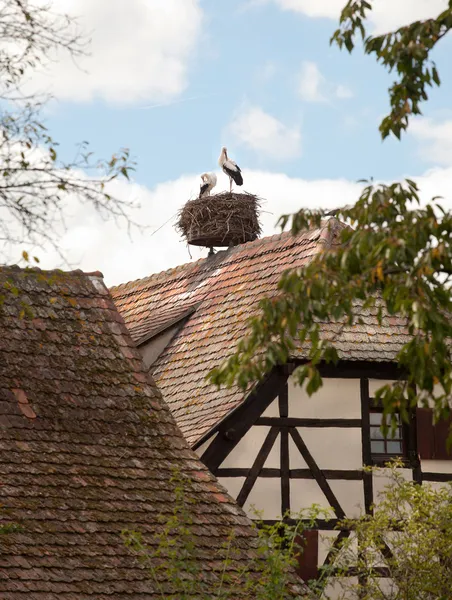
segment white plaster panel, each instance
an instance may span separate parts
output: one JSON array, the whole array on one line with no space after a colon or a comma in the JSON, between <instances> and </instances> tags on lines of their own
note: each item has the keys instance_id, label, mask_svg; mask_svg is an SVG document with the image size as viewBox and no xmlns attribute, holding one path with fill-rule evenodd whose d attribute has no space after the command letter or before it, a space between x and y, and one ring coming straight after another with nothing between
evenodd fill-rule
<instances>
[{"instance_id":1,"label":"white plaster panel","mask_svg":"<svg viewBox=\"0 0 452 600\"><path fill-rule=\"evenodd\" d=\"M332 480L327 480L340 505L348 518L353 518L357 517L364 512L364 500L363 481Z\"/></svg>"},{"instance_id":2,"label":"white plaster panel","mask_svg":"<svg viewBox=\"0 0 452 600\"><path fill-rule=\"evenodd\" d=\"M272 520L281 518L281 486L279 478L258 478L244 506L245 512L252 518L256 518L256 513L255 509L259 512L262 519L268 519Z\"/></svg>"},{"instance_id":3,"label":"white plaster panel","mask_svg":"<svg viewBox=\"0 0 452 600\"><path fill-rule=\"evenodd\" d=\"M289 469L304 469L308 468L306 463L298 449L295 444L291 436L289 436Z\"/></svg>"},{"instance_id":4,"label":"white plaster panel","mask_svg":"<svg viewBox=\"0 0 452 600\"><path fill-rule=\"evenodd\" d=\"M278 417L280 416L279 407L279 402L277 397L267 408L262 414L262 416L267 417Z\"/></svg>"},{"instance_id":5,"label":"white plaster panel","mask_svg":"<svg viewBox=\"0 0 452 600\"><path fill-rule=\"evenodd\" d=\"M227 457L221 465L221 468L250 468L263 444L270 428L265 426L253 426L245 435ZM264 466L271 468L280 468L280 438L278 436Z\"/></svg>"},{"instance_id":6,"label":"white plaster panel","mask_svg":"<svg viewBox=\"0 0 452 600\"><path fill-rule=\"evenodd\" d=\"M290 498L291 512L296 514L303 510L308 508L313 504L318 504L321 508L328 509L329 507L329 503L315 480L290 479ZM331 511L331 517L335 516Z\"/></svg>"},{"instance_id":7,"label":"white plaster panel","mask_svg":"<svg viewBox=\"0 0 452 600\"><path fill-rule=\"evenodd\" d=\"M394 380L373 379L369 379L369 395L370 397L374 397L377 390L384 386L388 384L393 384Z\"/></svg>"},{"instance_id":8,"label":"white plaster panel","mask_svg":"<svg viewBox=\"0 0 452 600\"><path fill-rule=\"evenodd\" d=\"M380 495L384 492L386 487L393 481L389 475L391 470L385 469L379 469L376 473L373 474L373 487L374 503L377 503ZM402 468L397 471L408 481L412 481L412 473L411 469Z\"/></svg>"},{"instance_id":9,"label":"white plaster panel","mask_svg":"<svg viewBox=\"0 0 452 600\"><path fill-rule=\"evenodd\" d=\"M421 468L424 473L452 473L452 460L421 460Z\"/></svg>"},{"instance_id":10,"label":"white plaster panel","mask_svg":"<svg viewBox=\"0 0 452 600\"><path fill-rule=\"evenodd\" d=\"M448 488L451 492L452 493L452 488L450 483L448 482L426 482L422 485L430 485L433 490L437 490L438 491L442 489L440 488Z\"/></svg>"},{"instance_id":11,"label":"white plaster panel","mask_svg":"<svg viewBox=\"0 0 452 600\"><path fill-rule=\"evenodd\" d=\"M323 385L316 393L309 397L305 390L299 386L294 384L294 380L292 376L288 381L289 413L289 417L306 418L361 418L360 395L360 379L355 379L323 378Z\"/></svg>"},{"instance_id":12,"label":"white plaster panel","mask_svg":"<svg viewBox=\"0 0 452 600\"><path fill-rule=\"evenodd\" d=\"M362 451L361 432L360 428L297 428L307 447L320 469L360 469L362 466Z\"/></svg>"},{"instance_id":13,"label":"white plaster panel","mask_svg":"<svg viewBox=\"0 0 452 600\"><path fill-rule=\"evenodd\" d=\"M321 566L325 560L332 545L334 541L338 535L338 531L319 531L318 559L318 565Z\"/></svg>"}]
</instances>

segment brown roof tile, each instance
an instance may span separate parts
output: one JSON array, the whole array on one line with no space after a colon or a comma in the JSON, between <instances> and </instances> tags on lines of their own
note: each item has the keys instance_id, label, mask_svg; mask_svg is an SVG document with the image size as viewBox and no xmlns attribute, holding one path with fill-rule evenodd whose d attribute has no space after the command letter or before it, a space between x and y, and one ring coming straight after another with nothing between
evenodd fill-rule
<instances>
[{"instance_id":1,"label":"brown roof tile","mask_svg":"<svg viewBox=\"0 0 452 600\"><path fill-rule=\"evenodd\" d=\"M278 280L284 270L305 265L318 251L335 243L337 231L344 226L335 220L331 232L327 226L294 237L287 233L265 238L219 252L213 256L135 281L112 288L111 292L115 303L132 333L139 327L146 327L147 320L153 321L162 310L176 310L188 303L197 304L197 309L169 344L154 366L153 375L180 427L191 444L195 443L243 400L243 393L236 388L218 390L204 380L208 372L232 354L238 341L246 332L248 318L256 313L258 300L264 296L275 293ZM385 318L383 327L378 327L375 310L362 311L363 324L347 328L336 343L341 356L348 360L388 361L393 359L407 338L401 319ZM324 324L324 334L333 333L338 325Z\"/></svg>"},{"instance_id":2,"label":"brown roof tile","mask_svg":"<svg viewBox=\"0 0 452 600\"><path fill-rule=\"evenodd\" d=\"M17 523L21 531L1 535L0 599L5 600L88 600L161 598L149 575L124 546L120 534L124 527L148 534L151 545L156 530L158 514L170 514L174 505L174 485L169 481L175 470L190 481L186 491L196 544L203 558L202 569L205 573L219 567L215 555L233 527L240 542L237 560L242 564L250 555L255 539L248 519L190 450L153 381L145 371L140 356L99 275L23 270L12 268L0 268L0 287L3 303L0 309L0 450L1 516L3 521ZM229 568L238 568L234 558Z\"/></svg>"}]
</instances>

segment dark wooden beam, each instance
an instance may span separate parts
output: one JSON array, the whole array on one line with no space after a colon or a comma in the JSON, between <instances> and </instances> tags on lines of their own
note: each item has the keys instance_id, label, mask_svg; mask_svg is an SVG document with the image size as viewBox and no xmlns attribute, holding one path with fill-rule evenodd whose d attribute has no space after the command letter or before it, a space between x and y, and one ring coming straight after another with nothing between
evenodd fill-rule
<instances>
[{"instance_id":1,"label":"dark wooden beam","mask_svg":"<svg viewBox=\"0 0 452 600\"><path fill-rule=\"evenodd\" d=\"M414 409L410 409L409 416L409 424L404 424L403 432L406 436L407 452L407 457L410 463L410 467L412 468L412 473L413 481L418 484L422 484L422 474L421 463L419 457L417 441L417 411Z\"/></svg>"},{"instance_id":2,"label":"dark wooden beam","mask_svg":"<svg viewBox=\"0 0 452 600\"><path fill-rule=\"evenodd\" d=\"M280 478L281 486L281 514L283 517L290 512L290 481L289 474L290 476L289 461L289 430L286 426L279 429L281 430L280 441L281 479Z\"/></svg>"},{"instance_id":3,"label":"dark wooden beam","mask_svg":"<svg viewBox=\"0 0 452 600\"><path fill-rule=\"evenodd\" d=\"M339 519L345 517L345 513L339 503L336 497L328 483L325 476L319 468L316 462L312 456L297 429L293 428L289 430L293 440L310 470L333 510L335 511L336 515Z\"/></svg>"},{"instance_id":4,"label":"dark wooden beam","mask_svg":"<svg viewBox=\"0 0 452 600\"><path fill-rule=\"evenodd\" d=\"M370 435L369 397L369 382L367 378L361 378L360 383L361 411L361 415L362 425L361 429L362 447L362 461L364 466L368 466L372 465L372 461ZM366 514L372 514L373 496L373 477L371 472L363 472L364 502Z\"/></svg>"},{"instance_id":5,"label":"dark wooden beam","mask_svg":"<svg viewBox=\"0 0 452 600\"><path fill-rule=\"evenodd\" d=\"M406 375L403 370L399 369L397 364L389 362L385 363L378 363L370 361L339 361L336 365L330 364L320 365L319 370L322 377L339 378L354 378L359 379L363 378L382 379L405 379Z\"/></svg>"},{"instance_id":6,"label":"dark wooden beam","mask_svg":"<svg viewBox=\"0 0 452 600\"><path fill-rule=\"evenodd\" d=\"M287 381L286 383L281 390L278 397L279 411L280 417L285 418L289 417L288 416L288 386Z\"/></svg>"},{"instance_id":7,"label":"dark wooden beam","mask_svg":"<svg viewBox=\"0 0 452 600\"><path fill-rule=\"evenodd\" d=\"M447 482L452 481L452 473L427 473L423 472L422 477L424 481L435 482Z\"/></svg>"},{"instance_id":8,"label":"dark wooden beam","mask_svg":"<svg viewBox=\"0 0 452 600\"><path fill-rule=\"evenodd\" d=\"M311 520L303 520L305 519L298 520L292 519L284 519L285 522L290 525L296 525L300 523L303 525L303 529L310 530L329 531L336 530L340 531L342 530L349 531L349 528L342 527L340 526L341 520L334 518L327 520L319 519L313 524ZM267 520L267 519L262 522L268 525L273 525L277 524L281 522L280 520Z\"/></svg>"},{"instance_id":9,"label":"dark wooden beam","mask_svg":"<svg viewBox=\"0 0 452 600\"><path fill-rule=\"evenodd\" d=\"M325 478L329 480L363 480L363 470L342 470L326 469L322 469L321 471ZM295 479L315 479L313 473L308 469L294 469L290 471L290 478Z\"/></svg>"},{"instance_id":10,"label":"dark wooden beam","mask_svg":"<svg viewBox=\"0 0 452 600\"><path fill-rule=\"evenodd\" d=\"M332 569L329 573L329 577L358 577L365 587L366 573L364 569L359 569L356 567L349 567L345 569L337 568L339 569ZM390 568L382 567L372 567L372 574L382 578L390 578L391 574Z\"/></svg>"},{"instance_id":11,"label":"dark wooden beam","mask_svg":"<svg viewBox=\"0 0 452 600\"><path fill-rule=\"evenodd\" d=\"M278 427L272 427L268 433L260 450L237 497L237 504L242 507L246 501L264 465L280 431Z\"/></svg>"},{"instance_id":12,"label":"dark wooden beam","mask_svg":"<svg viewBox=\"0 0 452 600\"><path fill-rule=\"evenodd\" d=\"M328 418L321 419L319 418L297 418L259 417L255 423L255 425L264 426L269 426L302 427L336 428L361 428L361 419L350 419Z\"/></svg>"},{"instance_id":13,"label":"dark wooden beam","mask_svg":"<svg viewBox=\"0 0 452 600\"><path fill-rule=\"evenodd\" d=\"M261 383L254 390L241 405L218 425L218 434L201 457L202 462L215 474L217 469L250 428L270 404L278 395L286 384L287 380L287 376L280 370L276 370Z\"/></svg>"},{"instance_id":14,"label":"dark wooden beam","mask_svg":"<svg viewBox=\"0 0 452 600\"><path fill-rule=\"evenodd\" d=\"M216 477L247 477L250 472L249 468L220 468L216 472ZM262 468L259 477L270 478L281 478L281 469L277 468Z\"/></svg>"},{"instance_id":15,"label":"dark wooden beam","mask_svg":"<svg viewBox=\"0 0 452 600\"><path fill-rule=\"evenodd\" d=\"M355 361L340 360L336 365L332 364L322 364L318 367L322 377L331 378L354 378L358 379L362 378L383 379L401 379L406 378L406 372L398 367L397 363L393 362ZM295 359L283 366L284 371L289 375L299 366L307 362L301 359Z\"/></svg>"},{"instance_id":16,"label":"dark wooden beam","mask_svg":"<svg viewBox=\"0 0 452 600\"><path fill-rule=\"evenodd\" d=\"M363 470L344 470L322 469L323 474L327 480L363 480ZM250 471L250 468L219 468L216 472L216 477L247 477ZM314 476L309 469L289 469L289 479L314 479ZM281 477L281 469L264 467L261 471L259 477L270 478L277 478Z\"/></svg>"}]
</instances>

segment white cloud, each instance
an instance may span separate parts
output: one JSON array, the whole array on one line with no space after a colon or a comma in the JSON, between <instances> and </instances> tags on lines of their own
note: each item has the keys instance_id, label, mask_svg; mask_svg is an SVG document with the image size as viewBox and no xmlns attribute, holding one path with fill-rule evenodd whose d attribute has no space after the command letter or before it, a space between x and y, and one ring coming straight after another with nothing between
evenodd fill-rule
<instances>
[{"instance_id":1,"label":"white cloud","mask_svg":"<svg viewBox=\"0 0 452 600\"><path fill-rule=\"evenodd\" d=\"M448 0L410 0L410 2L395 2L392 0L375 0L371 18L376 33L381 33L392 30L415 21L438 16L443 11L447 9L448 5Z\"/></svg>"},{"instance_id":2,"label":"white cloud","mask_svg":"<svg viewBox=\"0 0 452 600\"><path fill-rule=\"evenodd\" d=\"M436 16L447 8L448 0L412 0L408 1L380 0L373 0L373 10L368 14L375 33L381 33L404 25L412 21ZM273 0L282 10L294 11L309 17L318 18L328 18L338 20L340 14L346 3L345 0Z\"/></svg>"},{"instance_id":3,"label":"white cloud","mask_svg":"<svg viewBox=\"0 0 452 600\"><path fill-rule=\"evenodd\" d=\"M323 0L314 2L311 0L274 0L274 2L284 10L299 12L309 17L315 17L338 18L342 9L345 4L343 0Z\"/></svg>"},{"instance_id":4,"label":"white cloud","mask_svg":"<svg viewBox=\"0 0 452 600\"><path fill-rule=\"evenodd\" d=\"M282 160L293 158L301 154L301 135L299 126L289 126L284 124L273 116L267 113L261 108L257 106L245 106L239 110L228 127L238 143L246 146L259 153L275 159Z\"/></svg>"},{"instance_id":5,"label":"white cloud","mask_svg":"<svg viewBox=\"0 0 452 600\"><path fill-rule=\"evenodd\" d=\"M63 235L61 245L73 268L81 268L86 271L101 270L104 274L107 284L111 285L141 277L187 262L191 260L187 246L173 227L174 220L166 225L153 236L152 231L170 219L199 188L199 177L192 175L185 175L176 180L160 184L152 190L134 183L116 182L113 191L122 198L138 198L142 207L134 216L135 220L150 226L150 230L143 233L133 231L131 240L124 228L120 229L112 222L104 222L93 209L71 202L67 222L67 233ZM278 232L275 223L281 214L295 211L302 207L309 208L332 208L352 202L358 198L362 185L345 179L308 180L288 177L286 174L244 170L245 189L258 195L266 200L262 210L263 236ZM444 205L452 210L452 168L436 168L415 179L420 185L422 197L427 200L436 195L444 196ZM43 268L66 267L52 249L37 251ZM206 255L208 250L191 247L190 251L194 261ZM227 177L218 172L218 191L228 187ZM10 258L17 260L19 255Z\"/></svg>"},{"instance_id":6,"label":"white cloud","mask_svg":"<svg viewBox=\"0 0 452 600\"><path fill-rule=\"evenodd\" d=\"M316 63L311 61L303 61L298 81L298 94L301 99L308 102L326 102L333 96L339 99L348 99L353 97L353 92L346 86L342 84L332 84L326 80Z\"/></svg>"},{"instance_id":7,"label":"white cloud","mask_svg":"<svg viewBox=\"0 0 452 600\"><path fill-rule=\"evenodd\" d=\"M344 85L340 84L336 86L335 93L336 97L340 99L349 99L353 97L353 93L351 89Z\"/></svg>"},{"instance_id":8,"label":"white cloud","mask_svg":"<svg viewBox=\"0 0 452 600\"><path fill-rule=\"evenodd\" d=\"M434 121L429 118L421 117L412 120L409 130L410 134L419 141L419 154L427 162L443 165L452 165L452 119L441 121Z\"/></svg>"},{"instance_id":9,"label":"white cloud","mask_svg":"<svg viewBox=\"0 0 452 600\"><path fill-rule=\"evenodd\" d=\"M316 63L309 61L304 61L301 69L298 88L299 97L303 100L313 102L323 102L327 100L321 90L326 85L326 79L321 73Z\"/></svg>"},{"instance_id":10,"label":"white cloud","mask_svg":"<svg viewBox=\"0 0 452 600\"><path fill-rule=\"evenodd\" d=\"M61 100L86 101L99 98L115 103L125 104L144 100L163 101L176 97L186 88L188 66L200 35L203 14L198 0L55 0L55 9L79 16L80 27L89 34L92 40L89 57L79 59L78 63L83 70L75 66L70 57L61 55L38 74L34 74L30 86L51 90Z\"/></svg>"}]
</instances>

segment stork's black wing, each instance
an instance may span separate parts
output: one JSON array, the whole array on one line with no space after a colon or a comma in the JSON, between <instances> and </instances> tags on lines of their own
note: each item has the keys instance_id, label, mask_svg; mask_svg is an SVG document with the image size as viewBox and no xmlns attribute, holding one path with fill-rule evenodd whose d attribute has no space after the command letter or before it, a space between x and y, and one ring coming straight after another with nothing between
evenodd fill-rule
<instances>
[{"instance_id":1,"label":"stork's black wing","mask_svg":"<svg viewBox=\"0 0 452 600\"><path fill-rule=\"evenodd\" d=\"M205 183L200 186L200 190L199 197L202 197L204 193L208 190L209 184L210 183Z\"/></svg>"},{"instance_id":2,"label":"stork's black wing","mask_svg":"<svg viewBox=\"0 0 452 600\"><path fill-rule=\"evenodd\" d=\"M236 185L240 186L243 185L243 179L240 167L235 163L231 161L226 161L223 166L223 171L231 178L232 178Z\"/></svg>"}]
</instances>

